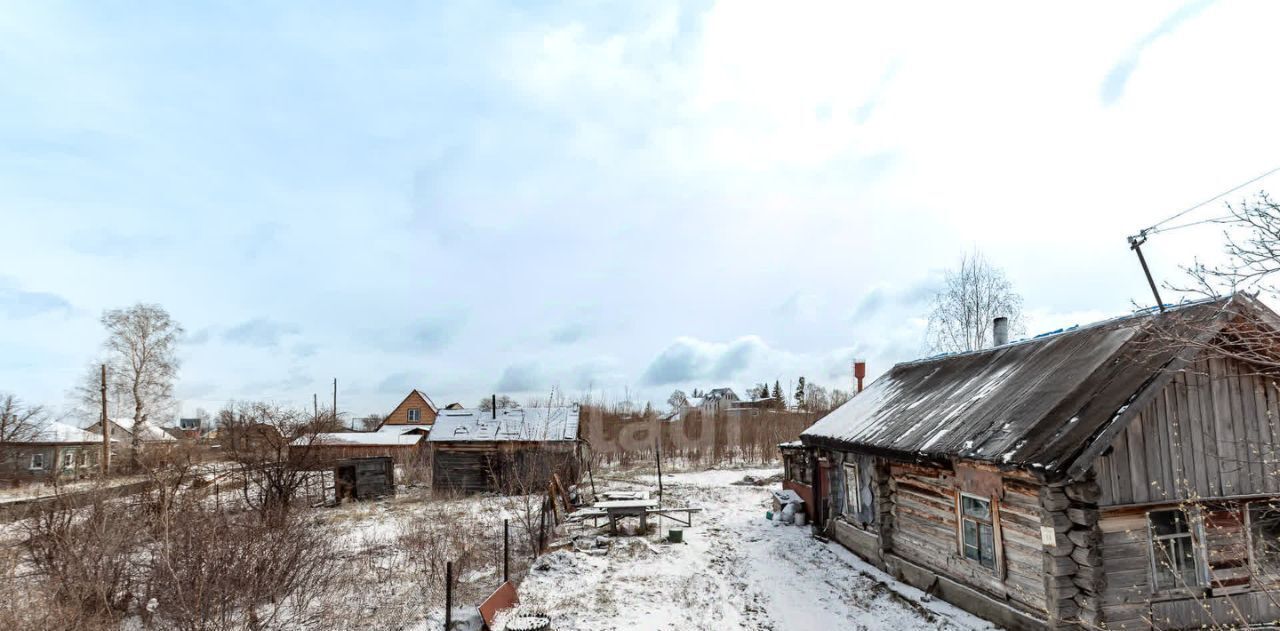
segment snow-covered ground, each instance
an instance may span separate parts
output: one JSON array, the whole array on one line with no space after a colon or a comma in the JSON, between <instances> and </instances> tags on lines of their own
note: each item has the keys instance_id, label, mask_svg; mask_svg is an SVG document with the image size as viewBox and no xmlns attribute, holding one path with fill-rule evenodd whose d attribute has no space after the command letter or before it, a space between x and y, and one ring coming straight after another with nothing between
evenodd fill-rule
<instances>
[{"instance_id":1,"label":"snow-covered ground","mask_svg":"<svg viewBox=\"0 0 1280 631\"><path fill-rule=\"evenodd\" d=\"M734 470L664 475L665 506L701 506L692 527L684 529L684 544L668 544L660 539L673 524L665 519L649 537L614 537L605 555L561 549L538 560L520 587L521 601L549 612L558 631L626 629L994 629L989 623L890 578L834 543L824 544L810 536L809 529L766 521L771 487L732 485L748 474L764 477L777 470ZM653 481L651 476L634 478L632 482L608 482L609 488L644 488Z\"/></svg>"}]
</instances>

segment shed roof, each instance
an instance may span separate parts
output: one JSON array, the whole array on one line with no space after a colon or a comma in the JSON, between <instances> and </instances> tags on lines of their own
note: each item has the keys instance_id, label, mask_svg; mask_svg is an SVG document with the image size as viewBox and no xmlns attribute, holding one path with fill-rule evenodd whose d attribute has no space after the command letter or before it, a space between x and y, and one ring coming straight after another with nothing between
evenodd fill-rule
<instances>
[{"instance_id":1,"label":"shed roof","mask_svg":"<svg viewBox=\"0 0 1280 631\"><path fill-rule=\"evenodd\" d=\"M423 434L386 432L344 432L322 433L317 434L313 437L303 436L294 440L290 445L297 446L319 445L326 446L407 446L418 444L421 440Z\"/></svg>"},{"instance_id":2,"label":"shed roof","mask_svg":"<svg viewBox=\"0 0 1280 631\"><path fill-rule=\"evenodd\" d=\"M429 442L479 441L488 442L549 442L574 441L578 438L579 408L575 406L499 409L496 416L491 412L477 409L443 410L438 417L428 437Z\"/></svg>"},{"instance_id":3,"label":"shed roof","mask_svg":"<svg viewBox=\"0 0 1280 631\"><path fill-rule=\"evenodd\" d=\"M102 443L102 435L84 430L64 423L54 421L43 425L29 440L15 441L24 443L61 444ZM118 442L114 438L111 442Z\"/></svg>"},{"instance_id":4,"label":"shed roof","mask_svg":"<svg viewBox=\"0 0 1280 631\"><path fill-rule=\"evenodd\" d=\"M805 444L919 457L958 457L992 462L1005 467L1075 472L1083 452L1112 425L1128 422L1130 406L1144 390L1162 385L1159 379L1194 350L1167 342L1159 333L1175 326L1187 331L1217 331L1238 308L1262 311L1274 318L1275 314L1254 299L1241 295L1229 298L1185 304L1161 313L1150 310L1082 327L1074 327L994 348L897 364L862 392L801 433Z\"/></svg>"}]
</instances>

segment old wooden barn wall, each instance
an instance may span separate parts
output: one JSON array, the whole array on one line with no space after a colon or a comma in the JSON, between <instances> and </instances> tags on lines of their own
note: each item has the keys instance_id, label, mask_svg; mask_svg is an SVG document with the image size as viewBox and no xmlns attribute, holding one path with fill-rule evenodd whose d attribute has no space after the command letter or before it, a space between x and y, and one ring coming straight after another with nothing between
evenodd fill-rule
<instances>
[{"instance_id":1,"label":"old wooden barn wall","mask_svg":"<svg viewBox=\"0 0 1280 631\"><path fill-rule=\"evenodd\" d=\"M1280 606L1273 588L1261 592L1250 586L1244 519L1240 507L1222 505L1204 507L1204 553L1211 590L1195 590L1194 594L1164 593L1153 595L1151 550L1149 540L1146 509L1141 507L1115 508L1104 510L1100 522L1103 538L1101 544L1106 583L1102 604L1107 627L1115 629L1172 629L1199 628L1203 625L1233 628L1244 618L1254 623L1268 623L1280 619Z\"/></svg>"},{"instance_id":2,"label":"old wooden barn wall","mask_svg":"<svg viewBox=\"0 0 1280 631\"><path fill-rule=\"evenodd\" d=\"M469 441L431 443L432 485L435 490L471 493L494 491L531 493L545 490L550 478L549 470L557 473L564 484L576 484L579 473L576 444L569 442L543 443L525 443ZM540 473L531 477L512 475L527 466Z\"/></svg>"},{"instance_id":3,"label":"old wooden barn wall","mask_svg":"<svg viewBox=\"0 0 1280 631\"><path fill-rule=\"evenodd\" d=\"M1101 506L1156 502L1201 497L1223 497L1280 492L1280 477L1275 476L1277 417L1280 412L1280 393L1274 380L1258 376L1248 365L1230 359L1206 359L1174 375L1173 381L1115 438L1108 453L1098 459L1095 466L1102 491Z\"/></svg>"},{"instance_id":4,"label":"old wooden barn wall","mask_svg":"<svg viewBox=\"0 0 1280 631\"><path fill-rule=\"evenodd\" d=\"M929 466L893 463L889 465L889 485L893 519L892 550L895 555L1030 611L1042 617L1046 615L1043 546L1040 539L1041 511L1038 486L1032 480L1004 476L1002 497L997 497L995 521L999 524L996 534L997 553L1000 557L997 569L991 570L963 557L959 548L957 503L960 490L953 470Z\"/></svg>"}]
</instances>

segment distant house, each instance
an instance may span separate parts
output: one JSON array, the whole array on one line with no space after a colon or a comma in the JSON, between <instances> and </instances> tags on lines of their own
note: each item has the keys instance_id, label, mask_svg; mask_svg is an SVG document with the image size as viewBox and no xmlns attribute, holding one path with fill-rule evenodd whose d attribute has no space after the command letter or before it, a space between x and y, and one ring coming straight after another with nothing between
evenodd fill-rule
<instances>
[{"instance_id":1,"label":"distant house","mask_svg":"<svg viewBox=\"0 0 1280 631\"><path fill-rule=\"evenodd\" d=\"M1263 367L1236 357L1205 354L1206 342L1240 345L1263 330L1280 333L1280 318L1255 299L1241 296L1171 308L1165 313L1146 312L978 351L902 363L801 434L802 445L783 444L788 487L811 492L814 528L903 580L1010 629L1151 629L1222 628L1274 623L1280 613L1272 590L1280 576L1280 478L1276 473L1280 384L1275 368L1280 352L1269 346L1250 357L1275 356ZM1186 341L1166 333L1186 331Z\"/></svg>"},{"instance_id":2,"label":"distant house","mask_svg":"<svg viewBox=\"0 0 1280 631\"><path fill-rule=\"evenodd\" d=\"M558 475L564 484L575 484L579 474L579 407L512 408L486 411L475 409L441 411L427 439L432 463L433 488L438 491L473 493L489 491L526 494L544 492L552 474Z\"/></svg>"},{"instance_id":3,"label":"distant house","mask_svg":"<svg viewBox=\"0 0 1280 631\"><path fill-rule=\"evenodd\" d=\"M113 449L127 449L133 443L134 419L121 417L109 419L110 427L110 436L114 445ZM144 446L171 446L177 444L177 439L156 424L148 423L142 427L141 441ZM102 424L99 420L85 429L85 431L101 435L102 431Z\"/></svg>"},{"instance_id":4,"label":"distant house","mask_svg":"<svg viewBox=\"0 0 1280 631\"><path fill-rule=\"evenodd\" d=\"M102 436L60 422L52 422L43 427L28 440L0 443L0 473L5 479L22 480L82 477L96 472L102 448Z\"/></svg>"},{"instance_id":5,"label":"distant house","mask_svg":"<svg viewBox=\"0 0 1280 631\"><path fill-rule=\"evenodd\" d=\"M299 437L290 443L290 457L304 457L310 462L322 462L329 463L347 459L386 456L392 457L395 463L401 465L422 462L425 456L424 430L420 428L407 428L401 427L384 427L382 431L370 432L346 432L324 433Z\"/></svg>"},{"instance_id":6,"label":"distant house","mask_svg":"<svg viewBox=\"0 0 1280 631\"><path fill-rule=\"evenodd\" d=\"M741 400L737 394L730 388L715 388L706 393L701 399L700 403L700 407L704 414L712 415L728 409L738 404Z\"/></svg>"},{"instance_id":7,"label":"distant house","mask_svg":"<svg viewBox=\"0 0 1280 631\"><path fill-rule=\"evenodd\" d=\"M420 390L414 389L401 402L388 416L381 426L415 425L429 427L434 423L440 411L428 396Z\"/></svg>"}]
</instances>

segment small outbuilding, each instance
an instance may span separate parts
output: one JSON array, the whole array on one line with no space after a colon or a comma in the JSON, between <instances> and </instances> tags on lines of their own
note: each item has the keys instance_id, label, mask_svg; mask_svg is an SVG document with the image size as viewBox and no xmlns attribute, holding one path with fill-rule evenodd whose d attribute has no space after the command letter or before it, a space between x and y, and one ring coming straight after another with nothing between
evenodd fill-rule
<instances>
[{"instance_id":1,"label":"small outbuilding","mask_svg":"<svg viewBox=\"0 0 1280 631\"><path fill-rule=\"evenodd\" d=\"M290 443L290 458L313 463L328 463L356 458L388 457L397 465L412 465L423 461L426 455L424 433L420 428L400 426L387 426L377 432L335 432L301 436Z\"/></svg>"},{"instance_id":2,"label":"small outbuilding","mask_svg":"<svg viewBox=\"0 0 1280 631\"><path fill-rule=\"evenodd\" d=\"M574 405L530 408L441 410L427 439L432 463L433 488L438 491L471 493L488 492L518 494L544 492L554 474L566 485L576 483L580 472L579 407Z\"/></svg>"}]
</instances>

